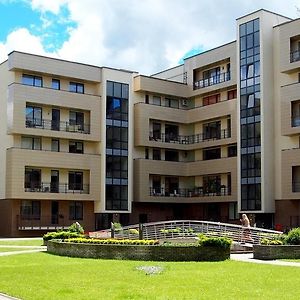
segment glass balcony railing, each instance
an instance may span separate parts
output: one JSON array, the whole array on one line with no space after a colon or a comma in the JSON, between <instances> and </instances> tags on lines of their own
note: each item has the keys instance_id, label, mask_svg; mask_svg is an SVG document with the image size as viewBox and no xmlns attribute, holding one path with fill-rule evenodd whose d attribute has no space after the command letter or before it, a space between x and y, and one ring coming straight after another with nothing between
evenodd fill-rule
<instances>
[{"instance_id":1,"label":"glass balcony railing","mask_svg":"<svg viewBox=\"0 0 300 300\"><path fill-rule=\"evenodd\" d=\"M192 135L183 135L167 134L163 133L149 132L149 140L151 141L155 141L168 143L187 144L194 144L212 140L217 140L221 139L230 138L231 136L231 131L227 129L225 129L212 133L206 134L208 133L203 133Z\"/></svg>"},{"instance_id":2,"label":"glass balcony railing","mask_svg":"<svg viewBox=\"0 0 300 300\"><path fill-rule=\"evenodd\" d=\"M208 78L202 79L195 82L194 83L194 90L218 84L228 81L231 79L231 75L230 72L224 72L226 73L222 73L212 76Z\"/></svg>"},{"instance_id":3,"label":"glass balcony railing","mask_svg":"<svg viewBox=\"0 0 300 300\"><path fill-rule=\"evenodd\" d=\"M300 50L298 49L299 50L291 51L290 54L290 60L291 64L293 62L299 61L300 59Z\"/></svg>"},{"instance_id":4,"label":"glass balcony railing","mask_svg":"<svg viewBox=\"0 0 300 300\"><path fill-rule=\"evenodd\" d=\"M33 183L25 183L25 192L29 192L48 193L64 193L83 194L89 194L89 184L71 183L53 183L35 182Z\"/></svg>"},{"instance_id":5,"label":"glass balcony railing","mask_svg":"<svg viewBox=\"0 0 300 300\"><path fill-rule=\"evenodd\" d=\"M231 195L231 188L223 185L221 185L221 186L210 189L204 187L184 188L173 189L161 188L155 188L151 187L149 188L150 196L165 197L197 197L218 196L226 196Z\"/></svg>"},{"instance_id":6,"label":"glass balcony railing","mask_svg":"<svg viewBox=\"0 0 300 300\"><path fill-rule=\"evenodd\" d=\"M27 128L34 128L59 131L73 132L77 133L90 134L90 125L88 124L75 124L77 123L71 121L67 122L62 122L50 120L41 119L33 118L26 118L26 124L25 124Z\"/></svg>"}]
</instances>

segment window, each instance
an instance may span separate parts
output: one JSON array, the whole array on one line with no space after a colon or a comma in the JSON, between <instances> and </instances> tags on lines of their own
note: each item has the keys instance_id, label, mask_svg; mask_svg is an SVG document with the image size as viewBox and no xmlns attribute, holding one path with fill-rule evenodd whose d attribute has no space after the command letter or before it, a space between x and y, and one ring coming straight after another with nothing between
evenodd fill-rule
<instances>
[{"instance_id":1,"label":"window","mask_svg":"<svg viewBox=\"0 0 300 300\"><path fill-rule=\"evenodd\" d=\"M147 93L145 96L145 103L148 104L149 104L149 95Z\"/></svg>"},{"instance_id":2,"label":"window","mask_svg":"<svg viewBox=\"0 0 300 300\"><path fill-rule=\"evenodd\" d=\"M68 186L69 190L83 190L83 172L80 172L70 171L68 175L69 179L69 182Z\"/></svg>"},{"instance_id":3,"label":"window","mask_svg":"<svg viewBox=\"0 0 300 300\"><path fill-rule=\"evenodd\" d=\"M107 155L106 158L106 178L114 178L121 179L119 178L126 179L128 178L128 157L126 156L119 156Z\"/></svg>"},{"instance_id":4,"label":"window","mask_svg":"<svg viewBox=\"0 0 300 300\"><path fill-rule=\"evenodd\" d=\"M70 202L69 207L69 219L72 220L83 220L83 202L79 201L72 201L74 202Z\"/></svg>"},{"instance_id":5,"label":"window","mask_svg":"<svg viewBox=\"0 0 300 300\"><path fill-rule=\"evenodd\" d=\"M228 157L236 157L237 155L237 145L229 145L228 148Z\"/></svg>"},{"instance_id":6,"label":"window","mask_svg":"<svg viewBox=\"0 0 300 300\"><path fill-rule=\"evenodd\" d=\"M40 219L41 209L41 205L40 201L24 200L21 201L20 212L21 218L24 220L38 220Z\"/></svg>"},{"instance_id":7,"label":"window","mask_svg":"<svg viewBox=\"0 0 300 300\"><path fill-rule=\"evenodd\" d=\"M156 105L160 106L161 104L161 97L159 96L153 96L153 104Z\"/></svg>"},{"instance_id":8,"label":"window","mask_svg":"<svg viewBox=\"0 0 300 300\"><path fill-rule=\"evenodd\" d=\"M52 89L60 90L60 80L56 79L52 79L52 86L51 84Z\"/></svg>"},{"instance_id":9,"label":"window","mask_svg":"<svg viewBox=\"0 0 300 300\"><path fill-rule=\"evenodd\" d=\"M175 150L165 150L165 160L168 161L179 161L179 152Z\"/></svg>"},{"instance_id":10,"label":"window","mask_svg":"<svg viewBox=\"0 0 300 300\"><path fill-rule=\"evenodd\" d=\"M69 84L69 90L70 92L79 93L83 94L84 92L84 84L81 83L71 82Z\"/></svg>"},{"instance_id":11,"label":"window","mask_svg":"<svg viewBox=\"0 0 300 300\"><path fill-rule=\"evenodd\" d=\"M109 149L120 149L127 150L128 148L128 129L125 127L107 126L106 133L106 147Z\"/></svg>"},{"instance_id":12,"label":"window","mask_svg":"<svg viewBox=\"0 0 300 300\"><path fill-rule=\"evenodd\" d=\"M55 152L59 152L60 150L60 143L59 139L52 139L51 142L51 151Z\"/></svg>"},{"instance_id":13,"label":"window","mask_svg":"<svg viewBox=\"0 0 300 300\"><path fill-rule=\"evenodd\" d=\"M31 86L42 87L42 77L38 76L23 74L22 77L22 84L29 85Z\"/></svg>"},{"instance_id":14,"label":"window","mask_svg":"<svg viewBox=\"0 0 300 300\"><path fill-rule=\"evenodd\" d=\"M254 94L249 94L248 97L248 103L247 108L253 108L254 106Z\"/></svg>"},{"instance_id":15,"label":"window","mask_svg":"<svg viewBox=\"0 0 300 300\"><path fill-rule=\"evenodd\" d=\"M41 187L41 170L28 167L26 167L25 170L25 181L24 185L25 187L25 191L35 191L40 189Z\"/></svg>"},{"instance_id":16,"label":"window","mask_svg":"<svg viewBox=\"0 0 300 300\"><path fill-rule=\"evenodd\" d=\"M260 177L261 175L261 154L259 153L253 153L249 154L242 154L241 157L241 177L243 178L256 177Z\"/></svg>"},{"instance_id":17,"label":"window","mask_svg":"<svg viewBox=\"0 0 300 300\"><path fill-rule=\"evenodd\" d=\"M230 90L232 91L228 91L227 94L227 98L228 100L237 98L237 90Z\"/></svg>"},{"instance_id":18,"label":"window","mask_svg":"<svg viewBox=\"0 0 300 300\"><path fill-rule=\"evenodd\" d=\"M203 179L203 192L206 194L211 193L215 194L216 193L221 193L221 176L219 175L212 175L210 176L204 176Z\"/></svg>"},{"instance_id":19,"label":"window","mask_svg":"<svg viewBox=\"0 0 300 300\"><path fill-rule=\"evenodd\" d=\"M237 207L237 203L235 202L233 203L229 203L229 220L235 220L239 219L238 209Z\"/></svg>"},{"instance_id":20,"label":"window","mask_svg":"<svg viewBox=\"0 0 300 300\"><path fill-rule=\"evenodd\" d=\"M151 195L161 195L162 191L161 186L161 177L158 175L154 175L152 178L152 184Z\"/></svg>"},{"instance_id":21,"label":"window","mask_svg":"<svg viewBox=\"0 0 300 300\"><path fill-rule=\"evenodd\" d=\"M69 113L69 123L71 126L74 125L74 131L80 131L84 130L84 114L83 112L71 111ZM71 128L68 129L71 131ZM76 129L75 127L76 124Z\"/></svg>"},{"instance_id":22,"label":"window","mask_svg":"<svg viewBox=\"0 0 300 300\"><path fill-rule=\"evenodd\" d=\"M165 142L176 141L178 140L179 130L179 129L178 125L168 124L166 124L165 127Z\"/></svg>"},{"instance_id":23,"label":"window","mask_svg":"<svg viewBox=\"0 0 300 300\"><path fill-rule=\"evenodd\" d=\"M81 153L85 152L83 150L83 142L75 141L69 141L69 153Z\"/></svg>"},{"instance_id":24,"label":"window","mask_svg":"<svg viewBox=\"0 0 300 300\"><path fill-rule=\"evenodd\" d=\"M153 149L153 160L161 160L161 150L159 149Z\"/></svg>"},{"instance_id":25,"label":"window","mask_svg":"<svg viewBox=\"0 0 300 300\"><path fill-rule=\"evenodd\" d=\"M149 159L149 148L145 148L145 159Z\"/></svg>"},{"instance_id":26,"label":"window","mask_svg":"<svg viewBox=\"0 0 300 300\"><path fill-rule=\"evenodd\" d=\"M221 157L221 149L219 146L218 148L204 149L203 150L203 160L205 160L220 159Z\"/></svg>"},{"instance_id":27,"label":"window","mask_svg":"<svg viewBox=\"0 0 300 300\"><path fill-rule=\"evenodd\" d=\"M29 127L42 126L42 108L38 107L30 106L26 106L26 127Z\"/></svg>"},{"instance_id":28,"label":"window","mask_svg":"<svg viewBox=\"0 0 300 300\"><path fill-rule=\"evenodd\" d=\"M107 100L107 111L106 115L107 119L121 120L128 121L128 100L126 99L112 97L108 97Z\"/></svg>"},{"instance_id":29,"label":"window","mask_svg":"<svg viewBox=\"0 0 300 300\"><path fill-rule=\"evenodd\" d=\"M128 186L126 185L106 185L106 209L109 210L127 210L128 208Z\"/></svg>"},{"instance_id":30,"label":"window","mask_svg":"<svg viewBox=\"0 0 300 300\"><path fill-rule=\"evenodd\" d=\"M221 121L215 121L217 122L212 122L204 124L203 125L203 139L217 139L221 138Z\"/></svg>"},{"instance_id":31,"label":"window","mask_svg":"<svg viewBox=\"0 0 300 300\"><path fill-rule=\"evenodd\" d=\"M21 148L23 149L40 150L41 150L41 138L37 137L30 137L22 136L21 141Z\"/></svg>"},{"instance_id":32,"label":"window","mask_svg":"<svg viewBox=\"0 0 300 300\"><path fill-rule=\"evenodd\" d=\"M214 104L218 102L220 102L220 94L217 94L209 96L203 98L203 106Z\"/></svg>"},{"instance_id":33,"label":"window","mask_svg":"<svg viewBox=\"0 0 300 300\"><path fill-rule=\"evenodd\" d=\"M155 123L157 122L153 123L153 138L154 140L161 139L161 123Z\"/></svg>"},{"instance_id":34,"label":"window","mask_svg":"<svg viewBox=\"0 0 300 300\"><path fill-rule=\"evenodd\" d=\"M179 108L179 103L178 99L165 98L165 105L166 107Z\"/></svg>"}]
</instances>

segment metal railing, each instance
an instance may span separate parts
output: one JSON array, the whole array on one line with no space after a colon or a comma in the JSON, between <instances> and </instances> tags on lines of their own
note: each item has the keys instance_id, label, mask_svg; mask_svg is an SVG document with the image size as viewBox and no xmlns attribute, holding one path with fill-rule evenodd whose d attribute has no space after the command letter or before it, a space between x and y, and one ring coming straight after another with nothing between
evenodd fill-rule
<instances>
[{"instance_id":1,"label":"metal railing","mask_svg":"<svg viewBox=\"0 0 300 300\"><path fill-rule=\"evenodd\" d=\"M158 133L150 131L149 134L149 140L152 141L156 141L169 143L186 144L194 144L208 141L213 140L217 140L221 139L230 138L231 136L231 131L227 129L223 129L213 134L211 134L201 133L193 135L178 135L172 134Z\"/></svg>"},{"instance_id":2,"label":"metal railing","mask_svg":"<svg viewBox=\"0 0 300 300\"><path fill-rule=\"evenodd\" d=\"M179 238L186 238L195 237L201 233L211 237L226 237L231 239L236 242L244 242L252 244L260 244L262 238L267 238L271 240L276 239L283 233L281 231L277 231L254 227L245 228L240 225L216 222L187 220L178 220L174 221L168 221L140 224L124 227L120 230L113 233L116 238L121 238L138 239L138 238L159 240Z\"/></svg>"},{"instance_id":3,"label":"metal railing","mask_svg":"<svg viewBox=\"0 0 300 300\"><path fill-rule=\"evenodd\" d=\"M181 188L170 190L171 189L159 188L155 188L151 187L149 188L150 192L150 196L163 197L197 197L218 196L226 196L231 195L231 188L225 186L221 186L213 189L203 188L204 187L186 188Z\"/></svg>"},{"instance_id":4,"label":"metal railing","mask_svg":"<svg viewBox=\"0 0 300 300\"><path fill-rule=\"evenodd\" d=\"M300 49L292 51L290 53L290 62L295 62L300 60Z\"/></svg>"},{"instance_id":5,"label":"metal railing","mask_svg":"<svg viewBox=\"0 0 300 300\"><path fill-rule=\"evenodd\" d=\"M74 124L76 123L71 121L69 122L60 122L51 120L32 118L26 118L26 124L25 124L27 128L34 128L50 130L58 131L73 132L77 133L90 134L90 125L88 124Z\"/></svg>"},{"instance_id":6,"label":"metal railing","mask_svg":"<svg viewBox=\"0 0 300 300\"><path fill-rule=\"evenodd\" d=\"M69 227L74 221L75 220L69 220L69 218L65 218L63 215L59 214L54 214L49 216L33 215L17 215L17 229L20 230L52 230L65 229Z\"/></svg>"},{"instance_id":7,"label":"metal railing","mask_svg":"<svg viewBox=\"0 0 300 300\"><path fill-rule=\"evenodd\" d=\"M26 183L25 186L25 192L29 192L50 193L64 193L83 194L89 194L89 184L82 184L62 183L46 183L42 182L40 183Z\"/></svg>"},{"instance_id":8,"label":"metal railing","mask_svg":"<svg viewBox=\"0 0 300 300\"><path fill-rule=\"evenodd\" d=\"M228 81L231 79L231 75L230 72L224 72L210 77L208 78L202 79L195 82L194 81L193 87L194 85L194 90L198 89L203 88L221 83Z\"/></svg>"}]
</instances>

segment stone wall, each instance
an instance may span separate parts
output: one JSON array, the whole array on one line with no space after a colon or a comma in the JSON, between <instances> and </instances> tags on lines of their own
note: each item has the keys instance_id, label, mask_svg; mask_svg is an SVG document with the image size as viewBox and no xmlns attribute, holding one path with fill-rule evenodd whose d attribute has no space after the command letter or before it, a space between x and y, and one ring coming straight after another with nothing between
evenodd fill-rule
<instances>
[{"instance_id":1,"label":"stone wall","mask_svg":"<svg viewBox=\"0 0 300 300\"><path fill-rule=\"evenodd\" d=\"M148 246L142 245L100 245L90 244L68 243L50 240L52 241L48 241L47 250L50 253L58 255L73 257L91 258L110 259L114 259L154 261L216 261L225 260L230 258L230 249L224 249L216 247L204 247L182 246L166 246L152 245Z\"/></svg>"},{"instance_id":2,"label":"stone wall","mask_svg":"<svg viewBox=\"0 0 300 300\"><path fill-rule=\"evenodd\" d=\"M268 260L281 259L300 259L300 245L254 245L253 248L253 255L254 259Z\"/></svg>"}]
</instances>

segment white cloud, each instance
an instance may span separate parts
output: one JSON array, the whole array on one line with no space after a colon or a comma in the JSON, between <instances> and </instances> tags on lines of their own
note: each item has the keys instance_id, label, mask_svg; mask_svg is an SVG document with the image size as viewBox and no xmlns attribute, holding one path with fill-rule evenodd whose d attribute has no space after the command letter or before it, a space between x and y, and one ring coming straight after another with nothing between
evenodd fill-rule
<instances>
[{"instance_id":1,"label":"white cloud","mask_svg":"<svg viewBox=\"0 0 300 300\"><path fill-rule=\"evenodd\" d=\"M191 49L202 47L206 50L231 41L235 39L235 19L256 10L263 8L295 18L300 16L296 6L300 7L300 0L283 1L279 0L254 0L250 1L230 0L213 0L209 1L181 0L84 0L31 0L32 7L43 12L50 11L58 14L61 5L65 4L69 8L71 20L77 23L77 28L70 28L70 37L56 52L57 57L86 63L134 70L146 74L154 73L163 69L176 65L182 56ZM23 36L21 40L14 32L9 35L6 43L0 46L0 58L4 47L11 50L13 45L16 50L21 48L25 51L44 54L43 46L38 37L33 36L27 31L23 31L18 34Z\"/></svg>"}]
</instances>

